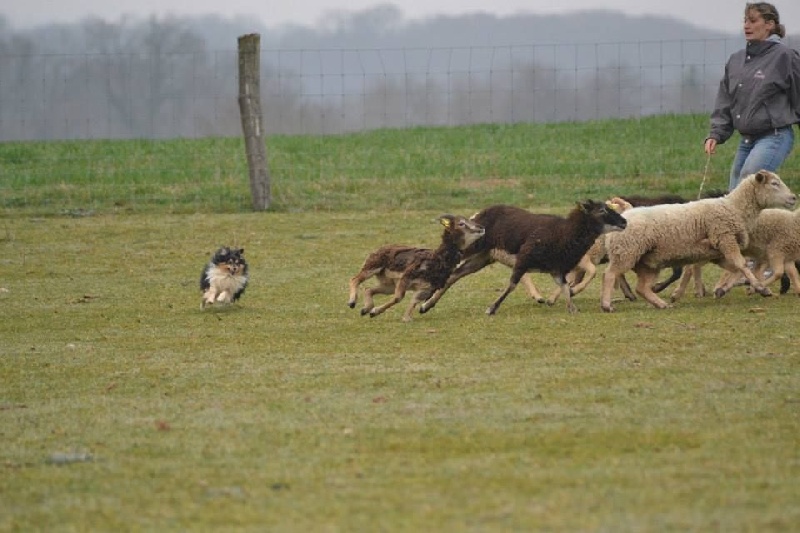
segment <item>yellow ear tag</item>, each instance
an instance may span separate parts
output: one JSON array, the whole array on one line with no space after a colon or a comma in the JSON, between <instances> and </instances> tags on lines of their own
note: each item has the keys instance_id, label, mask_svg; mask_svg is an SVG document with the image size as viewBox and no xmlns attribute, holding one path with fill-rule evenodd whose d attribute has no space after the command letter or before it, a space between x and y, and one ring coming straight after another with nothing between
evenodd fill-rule
<instances>
[{"instance_id":1,"label":"yellow ear tag","mask_svg":"<svg viewBox=\"0 0 800 533\"><path fill-rule=\"evenodd\" d=\"M620 206L613 202L609 200L608 199L605 203L606 206L616 212L620 212L619 211Z\"/></svg>"},{"instance_id":2,"label":"yellow ear tag","mask_svg":"<svg viewBox=\"0 0 800 533\"><path fill-rule=\"evenodd\" d=\"M449 219L445 218L441 218L440 221L441 224L447 228L449 228L451 223L451 222Z\"/></svg>"}]
</instances>

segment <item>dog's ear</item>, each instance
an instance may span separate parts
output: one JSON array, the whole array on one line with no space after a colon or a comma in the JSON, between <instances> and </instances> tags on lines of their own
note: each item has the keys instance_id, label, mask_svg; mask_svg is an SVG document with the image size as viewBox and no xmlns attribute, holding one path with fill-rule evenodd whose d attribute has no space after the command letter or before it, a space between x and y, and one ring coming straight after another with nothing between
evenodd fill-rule
<instances>
[{"instance_id":1,"label":"dog's ear","mask_svg":"<svg viewBox=\"0 0 800 533\"><path fill-rule=\"evenodd\" d=\"M241 248L237 250L238 254L243 255L244 253L244 248Z\"/></svg>"}]
</instances>

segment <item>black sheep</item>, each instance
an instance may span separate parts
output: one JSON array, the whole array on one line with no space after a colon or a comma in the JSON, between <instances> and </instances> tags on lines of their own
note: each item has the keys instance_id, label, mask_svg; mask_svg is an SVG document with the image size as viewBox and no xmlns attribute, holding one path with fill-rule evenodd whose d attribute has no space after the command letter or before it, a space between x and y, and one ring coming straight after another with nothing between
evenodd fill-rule
<instances>
[{"instance_id":1,"label":"black sheep","mask_svg":"<svg viewBox=\"0 0 800 533\"><path fill-rule=\"evenodd\" d=\"M497 205L486 208L471 218L485 228L485 236L465 250L465 259L452 274L445 285L420 307L421 314L430 310L447 290L458 280L480 270L496 261L506 264L513 264L509 285L501 295L487 310L487 314L494 315L502 301L512 292L524 274L532 271L549 273L561 288L569 313L575 313L577 309L571 299L570 288L565 277L578 263L600 234L626 228L626 220L618 213L604 203L587 200L579 203L566 217L547 214L535 214L517 207L506 205Z\"/></svg>"}]
</instances>

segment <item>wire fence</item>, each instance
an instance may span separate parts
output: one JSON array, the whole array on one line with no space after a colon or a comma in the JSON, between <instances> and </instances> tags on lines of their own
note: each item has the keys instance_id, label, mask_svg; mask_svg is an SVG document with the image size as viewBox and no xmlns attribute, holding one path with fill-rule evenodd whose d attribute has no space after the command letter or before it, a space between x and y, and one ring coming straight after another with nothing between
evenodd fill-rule
<instances>
[{"instance_id":1,"label":"wire fence","mask_svg":"<svg viewBox=\"0 0 800 533\"><path fill-rule=\"evenodd\" d=\"M315 138L385 129L497 124L586 122L609 119L640 119L660 115L708 114L712 106L727 57L742 45L738 38L589 44L386 49L334 49L261 50L261 96L266 138L308 136ZM239 139L242 129L237 98L238 79L236 50L125 53L53 54L0 53L0 191L5 195L4 206L33 199L17 200L13 189L47 182L47 175L58 172L67 186L99 172L97 158L102 157L103 172L131 184L121 195L143 201L165 201L151 191L175 176L187 184L196 178L184 175L185 164L171 160L169 150L151 149L134 168L114 168L114 154L100 156L94 148L82 156L79 148L49 151L46 161L29 157L18 141L134 140L148 142L200 139ZM330 168L330 154L321 152L320 144L312 142L288 148L295 160L270 161L278 182L305 164L320 179L340 177L343 169ZM204 170L220 189L242 178L246 197L246 168L243 151L235 163ZM362 175L385 175L385 165L379 169L359 168ZM66 171L63 160L76 161L81 163Z\"/></svg>"},{"instance_id":2,"label":"wire fence","mask_svg":"<svg viewBox=\"0 0 800 533\"><path fill-rule=\"evenodd\" d=\"M556 45L400 49L262 50L262 96L267 134L337 134L375 129L494 123L579 121L650 116L655 114L707 112L710 108L727 58L742 43L731 39L715 40ZM241 134L236 97L236 51L200 51L173 53L153 53L0 55L0 141L38 140L203 137L229 137Z\"/></svg>"}]
</instances>

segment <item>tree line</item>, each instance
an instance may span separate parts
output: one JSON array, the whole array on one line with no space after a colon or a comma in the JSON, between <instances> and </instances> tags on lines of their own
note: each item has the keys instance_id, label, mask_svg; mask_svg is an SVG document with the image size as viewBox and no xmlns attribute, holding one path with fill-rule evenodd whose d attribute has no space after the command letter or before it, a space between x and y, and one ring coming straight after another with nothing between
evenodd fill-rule
<instances>
[{"instance_id":1,"label":"tree line","mask_svg":"<svg viewBox=\"0 0 800 533\"><path fill-rule=\"evenodd\" d=\"M710 109L726 56L728 44L717 41L688 43L680 40L651 43L625 43L383 48L295 49L266 48L262 50L262 103L267 134L335 134L372 129L426 126L452 126L479 123L550 122L639 117L653 114L705 112ZM17 32L0 22L0 140L31 140L235 136L241 133L237 96L237 61L234 41L229 48L211 48L202 34L178 18L109 22L94 19L43 34Z\"/></svg>"}]
</instances>

